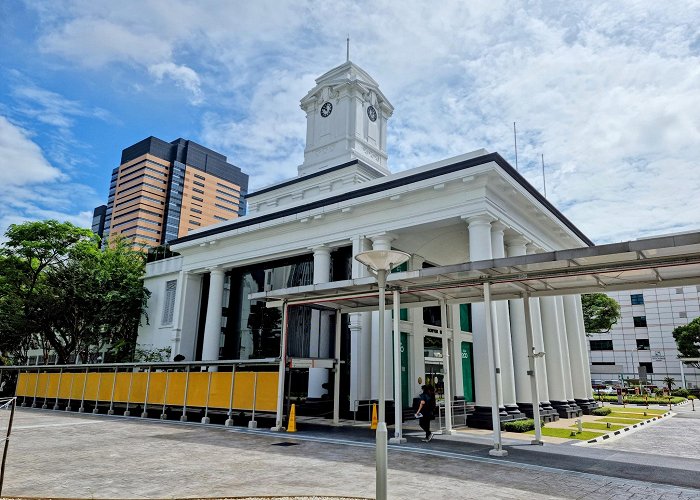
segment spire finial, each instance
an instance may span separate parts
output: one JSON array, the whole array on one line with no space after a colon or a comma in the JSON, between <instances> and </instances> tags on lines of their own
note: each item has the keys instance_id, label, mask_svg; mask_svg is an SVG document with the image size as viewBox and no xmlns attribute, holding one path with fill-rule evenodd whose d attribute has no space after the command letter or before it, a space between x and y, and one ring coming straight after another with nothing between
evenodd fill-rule
<instances>
[{"instance_id":1,"label":"spire finial","mask_svg":"<svg viewBox=\"0 0 700 500\"><path fill-rule=\"evenodd\" d=\"M349 62L350 46L350 41L349 34L347 35L346 44L346 62Z\"/></svg>"}]
</instances>

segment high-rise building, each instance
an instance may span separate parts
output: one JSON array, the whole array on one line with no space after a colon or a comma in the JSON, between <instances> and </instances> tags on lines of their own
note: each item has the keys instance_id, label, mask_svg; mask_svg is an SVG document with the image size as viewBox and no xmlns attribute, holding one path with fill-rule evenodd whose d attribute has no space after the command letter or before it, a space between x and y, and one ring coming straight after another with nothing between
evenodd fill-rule
<instances>
[{"instance_id":1,"label":"high-rise building","mask_svg":"<svg viewBox=\"0 0 700 500\"><path fill-rule=\"evenodd\" d=\"M606 293L621 305L621 318L608 333L590 335L587 340L590 357L592 378L599 384L618 383L628 379L641 380L647 384L663 388L665 377L675 378L676 387L683 385L690 388L700 387L700 371L689 365L681 366L680 355L672 333L675 328L686 324L700 316L700 286L683 286L672 288L645 289Z\"/></svg>"},{"instance_id":2,"label":"high-rise building","mask_svg":"<svg viewBox=\"0 0 700 500\"><path fill-rule=\"evenodd\" d=\"M93 231L105 238L117 234L133 239L134 243L154 247L186 235L189 231L218 222L234 219L245 214L245 197L248 185L248 175L241 172L240 168L228 163L225 156L191 141L179 138L169 143L154 137L149 137L123 150L120 165L112 171L108 202L100 224L101 207L96 208L93 220Z\"/></svg>"}]
</instances>

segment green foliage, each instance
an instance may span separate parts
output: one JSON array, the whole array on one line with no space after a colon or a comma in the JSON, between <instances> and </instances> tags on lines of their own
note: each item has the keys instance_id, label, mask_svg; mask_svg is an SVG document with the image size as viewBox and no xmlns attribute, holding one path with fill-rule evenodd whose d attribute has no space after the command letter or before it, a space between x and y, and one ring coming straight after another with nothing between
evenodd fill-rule
<instances>
[{"instance_id":1,"label":"green foliage","mask_svg":"<svg viewBox=\"0 0 700 500\"><path fill-rule=\"evenodd\" d=\"M683 388L679 388L671 391L671 395L673 396L685 398L689 398L689 392L688 390Z\"/></svg>"},{"instance_id":2,"label":"green foliage","mask_svg":"<svg viewBox=\"0 0 700 500\"><path fill-rule=\"evenodd\" d=\"M599 407L601 408L596 408L590 411L592 415L600 416L604 416L608 415L612 413L612 409L608 407Z\"/></svg>"},{"instance_id":3,"label":"green foliage","mask_svg":"<svg viewBox=\"0 0 700 500\"><path fill-rule=\"evenodd\" d=\"M647 401L645 401L644 396L625 396L624 401L628 404L641 405L645 405ZM661 397L649 397L648 399L648 404L669 405L669 397L659 396ZM599 401L617 403L617 396L600 396ZM681 397L671 397L671 403L676 404L685 401L685 398Z\"/></svg>"},{"instance_id":4,"label":"green foliage","mask_svg":"<svg viewBox=\"0 0 700 500\"><path fill-rule=\"evenodd\" d=\"M135 347L134 362L164 362L170 360L171 352L171 347L160 348L156 349L143 349L139 347Z\"/></svg>"},{"instance_id":5,"label":"green foliage","mask_svg":"<svg viewBox=\"0 0 700 500\"><path fill-rule=\"evenodd\" d=\"M663 383L667 386L669 392L672 391L672 388L675 384L675 378L668 376L663 379Z\"/></svg>"},{"instance_id":6,"label":"green foliage","mask_svg":"<svg viewBox=\"0 0 700 500\"><path fill-rule=\"evenodd\" d=\"M696 358L700 357L700 317L696 318L686 325L680 326L675 328L672 333L681 357L686 358ZM700 362L687 363L696 368L700 369Z\"/></svg>"},{"instance_id":7,"label":"green foliage","mask_svg":"<svg viewBox=\"0 0 700 500\"><path fill-rule=\"evenodd\" d=\"M97 351L109 343L123 345L122 359L131 357L135 345L137 332L149 293L143 286L144 254L131 249L127 241L116 240L103 250L99 249L97 237L89 230L79 228L70 224L51 220L10 226L6 233L7 241L0 250L0 351L8 355L16 362L22 362L29 348L43 348L46 359L49 349L57 354L59 363L66 363L74 354L87 363L90 351Z\"/></svg>"},{"instance_id":8,"label":"green foliage","mask_svg":"<svg viewBox=\"0 0 700 500\"><path fill-rule=\"evenodd\" d=\"M617 301L602 293L595 293L591 294L584 294L581 296L585 328L586 333L604 333L609 332L613 325L617 323L618 319L621 317L620 306Z\"/></svg>"},{"instance_id":9,"label":"green foliage","mask_svg":"<svg viewBox=\"0 0 700 500\"><path fill-rule=\"evenodd\" d=\"M535 423L534 419L522 419L524 420L509 421L502 424L504 430L510 432L515 432L520 433L527 432L535 428ZM544 427L544 422L542 422L540 427Z\"/></svg>"}]
</instances>

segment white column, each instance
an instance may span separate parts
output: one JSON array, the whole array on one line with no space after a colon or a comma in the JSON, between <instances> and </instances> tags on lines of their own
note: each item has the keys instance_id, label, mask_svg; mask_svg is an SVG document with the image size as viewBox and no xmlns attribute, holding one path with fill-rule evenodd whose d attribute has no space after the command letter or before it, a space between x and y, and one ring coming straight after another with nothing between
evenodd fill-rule
<instances>
[{"instance_id":1,"label":"white column","mask_svg":"<svg viewBox=\"0 0 700 500\"><path fill-rule=\"evenodd\" d=\"M488 374L489 370L488 344L486 334L486 311L483 303L473 303L472 308L473 350L474 364L475 400L478 407L491 408L491 392ZM479 215L467 219L469 235L469 261L476 261L490 259L492 255L491 240L491 227L492 217L485 215ZM496 331L497 325L492 323L492 328ZM496 391L499 395L501 390Z\"/></svg>"},{"instance_id":2,"label":"white column","mask_svg":"<svg viewBox=\"0 0 700 500\"><path fill-rule=\"evenodd\" d=\"M565 403L567 399L566 394L562 362L560 338L558 330L558 314L556 297L541 297L540 303L545 351L546 353L545 358L547 370L547 378L549 395L552 402L561 403Z\"/></svg>"},{"instance_id":3,"label":"white column","mask_svg":"<svg viewBox=\"0 0 700 500\"><path fill-rule=\"evenodd\" d=\"M532 404L533 400L528 372L531 368L529 358L532 353L528 351L526 331L525 305L523 299L509 301L510 307L511 342L512 346L514 375L514 381L516 397L516 401L519 405L523 405L527 406ZM507 256L510 257L525 255L526 251L527 239L520 237L510 238L506 243Z\"/></svg>"},{"instance_id":4,"label":"white column","mask_svg":"<svg viewBox=\"0 0 700 500\"><path fill-rule=\"evenodd\" d=\"M411 396L412 398L421 392L421 387L425 382L425 364L424 347L425 327L423 321L423 307L419 307L410 309L410 318L412 325L412 338L410 343L411 347L409 354L412 363ZM415 254L411 259L410 270L421 270L424 262L424 258ZM421 382L417 382L420 376Z\"/></svg>"},{"instance_id":5,"label":"white column","mask_svg":"<svg viewBox=\"0 0 700 500\"><path fill-rule=\"evenodd\" d=\"M220 267L210 268L210 282L205 324L203 341L202 358L203 361L215 360L219 359L223 298L224 272Z\"/></svg>"},{"instance_id":6,"label":"white column","mask_svg":"<svg viewBox=\"0 0 700 500\"><path fill-rule=\"evenodd\" d=\"M335 339L334 358L335 362L334 367L334 390L333 397L334 401L333 422L335 425L339 425L340 402L340 372L341 366L340 362L341 348L341 339L342 325L341 318L342 318L340 309L336 309L335 316Z\"/></svg>"},{"instance_id":7,"label":"white column","mask_svg":"<svg viewBox=\"0 0 700 500\"><path fill-rule=\"evenodd\" d=\"M372 398L378 398L379 392L378 384L380 379L379 368L379 312L373 312L372 318ZM391 310L386 310L384 316L384 348L385 358L384 362L385 372L383 380L385 381L384 393L387 395L393 395L392 389L390 364L386 358L387 354L392 352L391 334L392 328ZM372 250L391 250L391 242L396 238L392 235L384 232L383 234L371 236L372 246ZM392 400L393 396L385 398L387 401Z\"/></svg>"},{"instance_id":8,"label":"white column","mask_svg":"<svg viewBox=\"0 0 700 500\"><path fill-rule=\"evenodd\" d=\"M531 298L529 301L531 316L531 320L534 348L536 353L545 352L540 302L540 298ZM545 359L542 357L535 358L539 399L543 408L549 406L549 396L547 370Z\"/></svg>"},{"instance_id":9,"label":"white column","mask_svg":"<svg viewBox=\"0 0 700 500\"><path fill-rule=\"evenodd\" d=\"M569 348L570 367L572 380L574 399L582 402L588 399L587 390L587 383L585 375L586 370L581 340L583 333L579 331L579 324L577 318L578 310L576 296L569 295L563 297L567 339Z\"/></svg>"},{"instance_id":10,"label":"white column","mask_svg":"<svg viewBox=\"0 0 700 500\"><path fill-rule=\"evenodd\" d=\"M504 406L509 413L520 414L516 402L516 394L515 390L513 356L511 341L510 318L509 310L507 301L496 301L493 306L496 319L495 324L498 329L498 345L500 369L501 391ZM493 259L505 257L504 237L505 225L499 221L494 221L491 226L492 254Z\"/></svg>"},{"instance_id":11,"label":"white column","mask_svg":"<svg viewBox=\"0 0 700 500\"><path fill-rule=\"evenodd\" d=\"M588 343L585 330L585 326L583 318L583 312L581 300L581 296L575 296L577 313L576 314L578 325L578 329L581 333L580 336L581 350L583 358L584 374L583 372L584 381L586 388L587 399L591 402L594 402L590 368L590 362L588 350Z\"/></svg>"},{"instance_id":12,"label":"white column","mask_svg":"<svg viewBox=\"0 0 700 500\"><path fill-rule=\"evenodd\" d=\"M442 345L443 367L444 376L443 379L445 410L445 427L444 434L448 435L453 434L452 423L452 404L451 363L450 342L454 334L453 328L448 331L448 308L444 300L440 300L440 307L442 322Z\"/></svg>"},{"instance_id":13,"label":"white column","mask_svg":"<svg viewBox=\"0 0 700 500\"><path fill-rule=\"evenodd\" d=\"M350 313L351 356L350 379L350 404L352 410L355 402L370 399L371 361L370 353L371 337L371 313ZM370 242L363 237L357 236L352 239L352 250L353 256L363 251L370 249ZM352 258L352 278L358 278L367 276L368 272L365 266Z\"/></svg>"},{"instance_id":14,"label":"white column","mask_svg":"<svg viewBox=\"0 0 700 500\"><path fill-rule=\"evenodd\" d=\"M201 301L202 281L203 275L184 272L182 274L183 278L181 283L177 283L181 291L176 302L176 309L177 315L175 322L177 323L180 335L180 339L178 351L172 354L182 354L187 361L194 361L196 354L197 334Z\"/></svg>"},{"instance_id":15,"label":"white column","mask_svg":"<svg viewBox=\"0 0 700 500\"><path fill-rule=\"evenodd\" d=\"M330 329L329 313L313 309L311 319L310 357L326 358L330 357L329 349ZM331 248L324 245L313 247L313 284L326 283L330 281L331 257ZM322 386L329 379L328 368L309 368L308 393L308 398L319 398L328 393Z\"/></svg>"},{"instance_id":16,"label":"white column","mask_svg":"<svg viewBox=\"0 0 700 500\"><path fill-rule=\"evenodd\" d=\"M544 344L541 311L539 298L531 298L529 303L530 307L532 332L535 352L545 352ZM537 357L535 361L539 400L543 409L551 410L549 399L548 383L546 363L544 357ZM538 249L533 243L528 243L526 249L528 256L537 253Z\"/></svg>"},{"instance_id":17,"label":"white column","mask_svg":"<svg viewBox=\"0 0 700 500\"><path fill-rule=\"evenodd\" d=\"M571 368L571 363L569 351L565 315L563 296L556 296L557 312L557 320L562 362L562 367L565 392L567 401L571 404L574 404L574 395Z\"/></svg>"}]
</instances>

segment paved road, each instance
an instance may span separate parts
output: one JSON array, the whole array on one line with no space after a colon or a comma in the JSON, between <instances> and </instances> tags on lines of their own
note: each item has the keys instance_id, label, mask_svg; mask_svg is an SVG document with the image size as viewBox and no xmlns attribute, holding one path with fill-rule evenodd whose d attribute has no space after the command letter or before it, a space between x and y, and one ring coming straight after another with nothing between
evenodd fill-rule
<instances>
[{"instance_id":1,"label":"paved road","mask_svg":"<svg viewBox=\"0 0 700 500\"><path fill-rule=\"evenodd\" d=\"M68 414L43 410L18 409L7 466L3 495L99 498L156 498L267 495L336 495L374 497L374 452L371 434L366 430L349 432L280 434L248 430L101 416ZM488 457L488 446L451 437L439 437L427 445L414 438L406 445L390 448L389 498L408 499L428 496L433 499L536 498L700 498L700 490L666 484L560 469L540 458L560 456L558 462L573 460L572 451L603 469L607 464L605 455L595 456L595 449L566 446L524 447L510 447L511 455L507 461ZM675 466L700 469L700 460L676 459Z\"/></svg>"},{"instance_id":2,"label":"paved road","mask_svg":"<svg viewBox=\"0 0 700 500\"><path fill-rule=\"evenodd\" d=\"M674 407L672 411L676 414L673 418L663 419L648 428L613 441L602 443L599 448L671 457L684 457L694 459L700 459L700 404L695 404L695 411L692 410L692 406L687 404Z\"/></svg>"}]
</instances>

